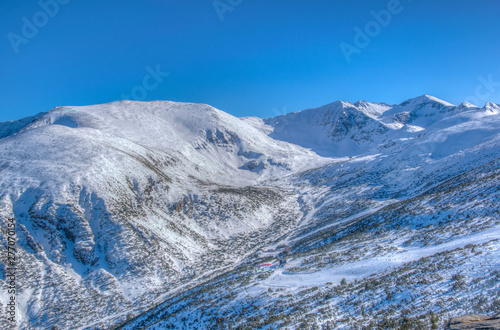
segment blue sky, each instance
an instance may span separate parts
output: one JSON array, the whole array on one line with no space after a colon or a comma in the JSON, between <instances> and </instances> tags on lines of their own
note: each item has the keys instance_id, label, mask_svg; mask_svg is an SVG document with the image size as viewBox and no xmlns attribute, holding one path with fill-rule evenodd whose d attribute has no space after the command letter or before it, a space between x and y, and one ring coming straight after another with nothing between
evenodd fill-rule
<instances>
[{"instance_id":1,"label":"blue sky","mask_svg":"<svg viewBox=\"0 0 500 330\"><path fill-rule=\"evenodd\" d=\"M0 121L14 120L48 110L59 105L86 105L114 101L125 97L140 100L168 100L207 103L237 116L255 115L265 117L327 104L336 100L355 101L360 99L394 104L425 93L459 104L466 99L475 100L482 106L487 101L500 102L500 22L498 18L500 4L497 0L463 1L392 0L388 1L332 0L301 1L293 0L134 0L22 0L3 0L0 4L0 67Z\"/></svg>"}]
</instances>

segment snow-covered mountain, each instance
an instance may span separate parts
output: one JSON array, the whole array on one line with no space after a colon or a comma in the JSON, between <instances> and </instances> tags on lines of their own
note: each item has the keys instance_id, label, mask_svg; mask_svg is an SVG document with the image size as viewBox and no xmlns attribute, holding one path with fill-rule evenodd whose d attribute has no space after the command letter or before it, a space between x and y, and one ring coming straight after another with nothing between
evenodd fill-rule
<instances>
[{"instance_id":1,"label":"snow-covered mountain","mask_svg":"<svg viewBox=\"0 0 500 330\"><path fill-rule=\"evenodd\" d=\"M476 297L482 298L482 313L497 309L500 278L494 272L498 264L483 261L500 257L500 248L494 240L499 233L500 106L489 102L482 108L466 103L456 106L426 94L393 106L381 103L341 102L268 119L234 117L207 105L169 102L141 102L123 101L87 107L62 107L16 122L0 123L0 220L3 228L14 218L18 243L18 325L22 328L104 328L121 323L126 328L175 328L246 327L268 329L272 324L300 328L316 325L344 327L382 321L392 322L403 313L402 300L420 301L404 317L426 323L429 310L442 317L477 307ZM444 252L448 257L440 261L447 273L463 271L466 290L441 291L450 283L446 274L428 269L427 260L440 260ZM6 288L4 252L1 253L0 284ZM277 265L279 260L288 262L280 268L259 265L269 262ZM9 299L4 289L0 295L1 308ZM412 272L428 283L420 284L407 274ZM397 290L391 281L411 281ZM494 280L482 280L483 274L492 274ZM8 237L2 232L3 252ZM375 289L366 290L366 282Z\"/></svg>"},{"instance_id":2,"label":"snow-covered mountain","mask_svg":"<svg viewBox=\"0 0 500 330\"><path fill-rule=\"evenodd\" d=\"M499 106L488 102L483 109L470 104L464 103L457 107L447 102L428 95L424 95L406 101L398 105L390 106L386 104L361 101L354 103L340 101L321 107L270 118L264 119L263 123L272 127L270 136L275 139L286 141L311 149L321 155L337 157L348 156L355 156L391 148L396 141L403 141L414 140L424 134L431 134L446 127L455 127L458 121L468 122L477 117L487 116L498 114ZM479 141L471 141L471 146Z\"/></svg>"}]
</instances>

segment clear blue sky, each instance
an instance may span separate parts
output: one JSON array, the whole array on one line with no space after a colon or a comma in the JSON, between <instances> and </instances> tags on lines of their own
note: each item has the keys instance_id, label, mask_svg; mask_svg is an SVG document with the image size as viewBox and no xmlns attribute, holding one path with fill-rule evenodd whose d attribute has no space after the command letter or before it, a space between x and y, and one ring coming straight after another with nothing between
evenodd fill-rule
<instances>
[{"instance_id":1,"label":"clear blue sky","mask_svg":"<svg viewBox=\"0 0 500 330\"><path fill-rule=\"evenodd\" d=\"M360 100L379 101L393 104L426 93L457 104L472 96L482 105L487 101L500 102L500 4L499 0L467 1L399 0L382 1L338 0L220 0L216 10L213 0L41 0L1 0L0 5L0 66L0 121L19 119L61 105L83 105L110 102L124 97L151 100L157 99L207 103L237 116L254 115L264 117L321 105L337 100L354 101ZM393 10L378 23L371 12L389 9ZM369 30L368 40L355 40L357 32ZM349 45L351 53L347 61L344 46ZM163 72L154 80L149 71ZM37 31L30 30L30 24L38 24ZM53 1L60 1L59 8L53 8ZM51 4L44 12L41 3Z\"/></svg>"}]
</instances>

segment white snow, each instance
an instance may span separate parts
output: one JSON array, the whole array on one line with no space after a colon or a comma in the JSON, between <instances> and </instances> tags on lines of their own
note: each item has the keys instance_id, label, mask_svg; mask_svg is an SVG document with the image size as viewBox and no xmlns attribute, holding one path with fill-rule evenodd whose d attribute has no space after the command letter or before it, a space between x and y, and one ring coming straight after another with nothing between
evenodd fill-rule
<instances>
[{"instance_id":1,"label":"white snow","mask_svg":"<svg viewBox=\"0 0 500 330\"><path fill-rule=\"evenodd\" d=\"M321 107L265 119L253 117L237 118L207 105L164 101L146 102L123 101L84 107L62 107L16 122L0 123L0 210L2 225L6 216L14 216L19 224L23 253L33 258L26 267L41 277L20 295L21 316L26 324L44 318L47 296L53 301L74 290L88 300L91 293L103 301L111 296L122 299L120 307L112 306L113 300L99 306L103 324L109 324L128 315L121 308L161 301L201 281L230 270L259 251L261 238L269 250L317 239L319 235L382 211L387 206L419 195L433 187L497 159L500 151L500 106L488 102L482 109L466 102L457 107L427 94L396 105L359 101L355 103L338 101ZM257 295L266 287L298 290L302 287L357 280L439 252L488 241L500 235L500 227L491 227L480 232L455 238L438 245L408 248L396 237L392 238L395 251L308 273L292 273L290 268L301 265L304 258L291 259L283 268L270 269L272 276L251 287L248 293ZM467 205L456 205L449 213L457 212ZM422 217L422 225L432 225L430 218ZM277 256L277 251L259 256ZM84 319L89 315L71 314ZM0 302L8 298L0 293Z\"/></svg>"}]
</instances>

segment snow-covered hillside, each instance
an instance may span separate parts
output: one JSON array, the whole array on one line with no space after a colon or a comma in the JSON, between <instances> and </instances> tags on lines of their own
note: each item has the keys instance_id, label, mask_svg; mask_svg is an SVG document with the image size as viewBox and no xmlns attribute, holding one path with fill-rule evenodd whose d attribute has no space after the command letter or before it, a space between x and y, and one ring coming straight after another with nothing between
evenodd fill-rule
<instances>
[{"instance_id":1,"label":"snow-covered hillside","mask_svg":"<svg viewBox=\"0 0 500 330\"><path fill-rule=\"evenodd\" d=\"M406 101L398 105L390 106L386 104L361 101L354 103L340 101L321 107L284 115L278 117L264 119L263 123L272 127L270 136L276 139L293 143L313 150L321 155L337 157L348 156L357 156L367 153L375 153L379 150L391 148L397 141L399 146L407 146L423 134L432 135L438 130L443 130L448 126L455 130L459 120L465 125L476 117L485 117L499 113L499 106L488 102L483 109L470 104L464 103L457 107L447 102L428 95L424 95ZM478 131L477 139L467 145L474 145L485 135ZM465 148L462 144L457 148ZM491 125L485 130L491 130ZM463 135L463 141L468 140ZM449 131L447 135L453 134ZM482 130L483 126L477 129Z\"/></svg>"},{"instance_id":2,"label":"snow-covered hillside","mask_svg":"<svg viewBox=\"0 0 500 330\"><path fill-rule=\"evenodd\" d=\"M285 324L290 328L366 325L378 321L396 322L410 298L416 305L403 315L413 322L430 323L429 310L442 317L474 308L477 297L484 295L481 312L497 309L500 281L493 272L498 265L485 263L486 259L500 256L494 239L499 236L500 106L490 103L481 108L466 103L456 106L426 94L394 106L360 101L355 103L341 102L273 118L237 118L207 105L169 102L141 102L123 101L87 107L62 107L16 122L0 123L0 219L3 229L11 218L17 223L19 271L19 328L104 328L121 323L126 328L167 328L204 329L214 327L266 328ZM447 292L448 276L464 273L462 291L459 284ZM444 259L440 270L430 270L427 261ZM0 268L0 284L5 287L5 267ZM491 273L494 280L482 281L482 275ZM2 293L0 299L3 308L9 296ZM1 238L5 249L7 237L3 231ZM393 285L398 281L410 281L404 286Z\"/></svg>"}]
</instances>

